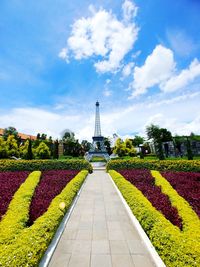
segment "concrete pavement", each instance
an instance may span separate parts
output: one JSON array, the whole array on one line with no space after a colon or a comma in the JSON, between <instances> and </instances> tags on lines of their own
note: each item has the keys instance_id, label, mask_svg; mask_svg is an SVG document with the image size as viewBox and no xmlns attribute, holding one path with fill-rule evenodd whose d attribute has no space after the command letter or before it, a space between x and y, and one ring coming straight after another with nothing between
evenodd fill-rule
<instances>
[{"instance_id":1,"label":"concrete pavement","mask_svg":"<svg viewBox=\"0 0 200 267\"><path fill-rule=\"evenodd\" d=\"M132 223L127 212L108 175L104 170L94 170L93 174L89 174L80 196L78 200L61 238L50 262L49 267L134 267L155 267L149 254L135 227Z\"/></svg>"}]
</instances>

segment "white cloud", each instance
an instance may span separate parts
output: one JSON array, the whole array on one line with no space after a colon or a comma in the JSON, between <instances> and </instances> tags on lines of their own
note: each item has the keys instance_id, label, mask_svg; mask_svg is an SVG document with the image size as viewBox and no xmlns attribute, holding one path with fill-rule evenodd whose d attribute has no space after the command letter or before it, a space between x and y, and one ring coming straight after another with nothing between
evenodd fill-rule
<instances>
[{"instance_id":1,"label":"white cloud","mask_svg":"<svg viewBox=\"0 0 200 267\"><path fill-rule=\"evenodd\" d=\"M67 48L63 48L59 53L59 55L58 56L62 59L66 60L67 63L69 63L68 49Z\"/></svg>"},{"instance_id":2,"label":"white cloud","mask_svg":"<svg viewBox=\"0 0 200 267\"><path fill-rule=\"evenodd\" d=\"M132 62L130 63L129 63L126 65L124 67L122 71L122 74L124 78L129 76L131 73L134 66L134 63Z\"/></svg>"},{"instance_id":3,"label":"white cloud","mask_svg":"<svg viewBox=\"0 0 200 267\"><path fill-rule=\"evenodd\" d=\"M137 8L132 2L126 0L123 6L124 16L124 21L118 20L116 16L110 11L109 12L103 9L96 11L91 5L89 9L93 11L90 17L78 19L72 26L71 34L67 41L67 46L63 49L61 51L59 55L61 58L68 59L68 55L71 54L71 56L78 60L91 57L92 56L100 56L102 60L100 60L94 64L95 67L98 72L115 72L119 68L124 57L133 47L134 44L137 39L138 32L138 28L134 22L130 21L136 14Z\"/></svg>"},{"instance_id":4,"label":"white cloud","mask_svg":"<svg viewBox=\"0 0 200 267\"><path fill-rule=\"evenodd\" d=\"M123 12L123 14L124 20L129 22L132 18L136 17L138 9L139 8L135 5L136 4L128 0L125 0L125 1L122 6Z\"/></svg>"},{"instance_id":5,"label":"white cloud","mask_svg":"<svg viewBox=\"0 0 200 267\"><path fill-rule=\"evenodd\" d=\"M147 57L145 62L143 66L139 67L136 66L134 69L134 80L131 86L133 90L132 97L133 97L146 93L147 89L153 87L151 86L159 85L160 83L165 81L170 78L175 69L175 63L173 53L171 50L161 45L157 45L151 54Z\"/></svg>"},{"instance_id":6,"label":"white cloud","mask_svg":"<svg viewBox=\"0 0 200 267\"><path fill-rule=\"evenodd\" d=\"M121 136L129 136L136 132L145 136L145 126L154 123L160 126L168 129L174 134L190 134L191 131L200 135L200 112L199 108L200 98L200 93L198 92L191 94L189 93L185 95L165 98L165 93L162 97L155 96L154 101L146 99L139 103L130 104L125 103L124 106L119 107L110 105L110 109L105 112L103 108L103 103L99 103L102 105L101 111L101 124L102 134L105 136L112 136L113 133L117 133ZM48 136L59 137L61 132L67 128L75 132L75 136L80 140L84 139L91 140L94 133L95 115L95 103L91 110L87 109L84 111L83 105L78 107L76 102L74 105L65 108L65 111L59 110L46 110L42 108L33 108L27 107L21 108L17 108L7 111L1 111L0 121L0 125L2 128L10 126L16 127L19 132L36 135L38 132L43 133L47 133Z\"/></svg>"},{"instance_id":7,"label":"white cloud","mask_svg":"<svg viewBox=\"0 0 200 267\"><path fill-rule=\"evenodd\" d=\"M183 88L187 86L195 80L195 78L200 77L200 62L196 59L194 59L188 68L181 71L178 75L174 75L171 77L165 82L160 86L161 90L165 92L172 92Z\"/></svg>"},{"instance_id":8,"label":"white cloud","mask_svg":"<svg viewBox=\"0 0 200 267\"><path fill-rule=\"evenodd\" d=\"M104 96L108 97L112 95L112 91L107 88L103 91Z\"/></svg>"}]
</instances>

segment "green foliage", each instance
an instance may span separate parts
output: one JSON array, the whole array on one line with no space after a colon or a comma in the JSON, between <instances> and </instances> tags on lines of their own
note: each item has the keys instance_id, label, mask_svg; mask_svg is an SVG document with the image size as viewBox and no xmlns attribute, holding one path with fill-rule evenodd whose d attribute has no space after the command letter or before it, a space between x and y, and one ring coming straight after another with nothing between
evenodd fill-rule
<instances>
[{"instance_id":1,"label":"green foliage","mask_svg":"<svg viewBox=\"0 0 200 267\"><path fill-rule=\"evenodd\" d=\"M164 170L185 171L189 171L200 172L200 161L198 160L188 161L190 160L161 160L163 161L157 160L146 160L136 159L128 160L124 160L116 159L118 160L113 159L107 163L107 170L108 170L114 169L112 170L128 169L141 168L159 170L165 171Z\"/></svg>"},{"instance_id":2,"label":"green foliage","mask_svg":"<svg viewBox=\"0 0 200 267\"><path fill-rule=\"evenodd\" d=\"M37 148L35 150L35 154L37 158L42 159L49 159L50 157L50 150L48 146L43 142L41 142Z\"/></svg>"},{"instance_id":3,"label":"green foliage","mask_svg":"<svg viewBox=\"0 0 200 267\"><path fill-rule=\"evenodd\" d=\"M160 160L163 160L165 158L164 155L162 144L162 142L172 141L172 137L171 132L164 128L160 128L157 126L152 124L149 126L147 126L146 130L148 138L151 139L153 139L156 152L157 155Z\"/></svg>"},{"instance_id":4,"label":"green foliage","mask_svg":"<svg viewBox=\"0 0 200 267\"><path fill-rule=\"evenodd\" d=\"M7 267L38 266L41 258L46 250L54 235L57 228L71 204L86 177L88 172L86 170L80 172L75 178L71 180L58 196L55 197L51 203L47 211L41 216L37 219L31 227L23 229L19 234L16 234L14 242L7 244L1 245L0 250L0 266ZM64 210L59 208L59 203L64 202L66 206Z\"/></svg>"},{"instance_id":5,"label":"green foliage","mask_svg":"<svg viewBox=\"0 0 200 267\"><path fill-rule=\"evenodd\" d=\"M35 171L30 174L23 184L18 189L9 205L9 207L1 222L0 223L0 244L5 244L9 243L14 239L15 242L15 238L16 234L18 234L25 228L29 218L29 208L34 191L36 187L40 180L41 175L41 171Z\"/></svg>"},{"instance_id":6,"label":"green foliage","mask_svg":"<svg viewBox=\"0 0 200 267\"><path fill-rule=\"evenodd\" d=\"M59 157L58 149L59 147L59 143L57 139L54 143L53 150L53 157L54 159L58 159Z\"/></svg>"},{"instance_id":7,"label":"green foliage","mask_svg":"<svg viewBox=\"0 0 200 267\"><path fill-rule=\"evenodd\" d=\"M28 153L27 158L28 160L32 160L33 158L32 146L32 142L30 138L29 140L28 147Z\"/></svg>"},{"instance_id":8,"label":"green foliage","mask_svg":"<svg viewBox=\"0 0 200 267\"><path fill-rule=\"evenodd\" d=\"M107 137L104 138L104 144L107 152L110 156L112 153L111 142L109 138Z\"/></svg>"},{"instance_id":9,"label":"green foliage","mask_svg":"<svg viewBox=\"0 0 200 267\"><path fill-rule=\"evenodd\" d=\"M24 159L30 160L33 159L32 146L32 142L29 138L29 140L26 140L24 144L20 146L20 156Z\"/></svg>"},{"instance_id":10,"label":"green foliage","mask_svg":"<svg viewBox=\"0 0 200 267\"><path fill-rule=\"evenodd\" d=\"M200 247L199 238L200 232L199 223L195 226L192 221L190 225L191 229L189 230L186 228L181 232L179 228L170 223L160 212L155 209L144 195L133 185L125 179L125 178L115 171L110 171L109 173L124 197L131 209L133 213L136 217L149 237L156 250L163 260L168 267L194 267L200 266ZM180 197L174 194L173 188L168 188L170 191L170 199L172 199L182 211L181 215L187 216L186 212L190 211L191 216L191 210L186 203L181 202ZM162 180L159 185L165 186ZM190 220L194 217L189 217L185 220ZM191 233L194 229L194 232L191 236ZM167 189L164 191L167 193ZM197 222L196 218L194 222ZM193 225L195 229L192 228ZM181 208L182 203L183 207Z\"/></svg>"},{"instance_id":11,"label":"green foliage","mask_svg":"<svg viewBox=\"0 0 200 267\"><path fill-rule=\"evenodd\" d=\"M9 135L7 139L6 144L8 151L8 153L7 153L10 158L12 156L19 157L19 151L17 141L14 136L15 135Z\"/></svg>"},{"instance_id":12,"label":"green foliage","mask_svg":"<svg viewBox=\"0 0 200 267\"><path fill-rule=\"evenodd\" d=\"M140 136L138 136L136 135L132 141L133 145L133 146L138 147L139 147L139 145L144 143L144 138Z\"/></svg>"},{"instance_id":13,"label":"green foliage","mask_svg":"<svg viewBox=\"0 0 200 267\"><path fill-rule=\"evenodd\" d=\"M132 156L136 155L136 151L130 139L126 139L125 142L121 139L119 137L116 141L113 151L116 154L120 157L128 156Z\"/></svg>"},{"instance_id":14,"label":"green foliage","mask_svg":"<svg viewBox=\"0 0 200 267\"><path fill-rule=\"evenodd\" d=\"M188 137L186 142L187 150L187 154L188 160L193 160L193 154L191 148L191 144L189 139Z\"/></svg>"},{"instance_id":15,"label":"green foliage","mask_svg":"<svg viewBox=\"0 0 200 267\"><path fill-rule=\"evenodd\" d=\"M0 158L7 158L8 154L8 149L6 141L4 141L3 137L0 137Z\"/></svg>"},{"instance_id":16,"label":"green foliage","mask_svg":"<svg viewBox=\"0 0 200 267\"><path fill-rule=\"evenodd\" d=\"M91 143L86 140L82 140L81 145L83 151L83 155L84 154L90 150L91 144Z\"/></svg>"},{"instance_id":17,"label":"green foliage","mask_svg":"<svg viewBox=\"0 0 200 267\"><path fill-rule=\"evenodd\" d=\"M4 129L3 136L4 140L7 140L10 135L13 135L16 140L18 139L18 133L16 129L16 128L10 126L10 127Z\"/></svg>"},{"instance_id":18,"label":"green foliage","mask_svg":"<svg viewBox=\"0 0 200 267\"><path fill-rule=\"evenodd\" d=\"M85 169L89 171L91 174L92 170L92 167L90 163L85 160L81 159L71 159L67 160L30 160L32 161L24 160L0 160L0 171L15 171L19 170L23 171L27 171L42 170L40 171L49 170L61 170L65 169L80 170Z\"/></svg>"}]
</instances>

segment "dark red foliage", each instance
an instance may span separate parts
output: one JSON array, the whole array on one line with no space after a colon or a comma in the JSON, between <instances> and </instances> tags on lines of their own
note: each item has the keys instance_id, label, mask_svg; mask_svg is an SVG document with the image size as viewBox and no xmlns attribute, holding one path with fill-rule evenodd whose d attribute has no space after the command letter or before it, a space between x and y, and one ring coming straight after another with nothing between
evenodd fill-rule
<instances>
[{"instance_id":1,"label":"dark red foliage","mask_svg":"<svg viewBox=\"0 0 200 267\"><path fill-rule=\"evenodd\" d=\"M170 183L173 187L182 197L186 199L193 208L200 218L200 173L184 172L178 172L164 171L166 172L161 172L161 173Z\"/></svg>"},{"instance_id":2,"label":"dark red foliage","mask_svg":"<svg viewBox=\"0 0 200 267\"><path fill-rule=\"evenodd\" d=\"M29 217L29 225L30 225L47 210L51 202L63 189L67 184L79 171L75 170L53 170L49 171L43 171L41 180L36 189L31 203Z\"/></svg>"},{"instance_id":3,"label":"dark red foliage","mask_svg":"<svg viewBox=\"0 0 200 267\"><path fill-rule=\"evenodd\" d=\"M22 183L24 182L27 177L29 173L30 172L24 171L18 171L12 172L6 171L8 172L0 172L0 219L6 212L10 202L11 201L13 196Z\"/></svg>"},{"instance_id":4,"label":"dark red foliage","mask_svg":"<svg viewBox=\"0 0 200 267\"><path fill-rule=\"evenodd\" d=\"M129 181L134 185L143 193L156 209L160 211L170 222L177 226L181 229L182 227L182 221L178 214L178 212L176 208L172 206L170 201L167 195L163 194L160 187L155 185L155 181L151 174L149 170L138 169L135 169L131 170L120 170L119 172Z\"/></svg>"}]
</instances>

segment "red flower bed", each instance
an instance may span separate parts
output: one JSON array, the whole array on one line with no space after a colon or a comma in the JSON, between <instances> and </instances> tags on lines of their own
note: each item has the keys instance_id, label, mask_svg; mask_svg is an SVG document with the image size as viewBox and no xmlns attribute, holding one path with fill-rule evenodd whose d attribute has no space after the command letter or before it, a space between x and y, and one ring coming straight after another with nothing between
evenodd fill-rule
<instances>
[{"instance_id":1,"label":"red flower bed","mask_svg":"<svg viewBox=\"0 0 200 267\"><path fill-rule=\"evenodd\" d=\"M166 172L161 172L161 173L170 183L173 187L182 197L186 199L193 208L200 218L200 173L184 172L178 172L164 171Z\"/></svg>"},{"instance_id":2,"label":"red flower bed","mask_svg":"<svg viewBox=\"0 0 200 267\"><path fill-rule=\"evenodd\" d=\"M176 208L172 206L170 201L167 195L166 195L161 192L161 188L155 185L155 182L149 170L137 169L133 169L135 170L121 170L118 172L122 175L130 182L135 186L143 193L156 209L160 211L170 222L177 226L181 229L182 227L182 221L178 214L178 212Z\"/></svg>"},{"instance_id":3,"label":"red flower bed","mask_svg":"<svg viewBox=\"0 0 200 267\"><path fill-rule=\"evenodd\" d=\"M13 172L0 172L0 219L6 212L10 202L11 201L13 196L22 183L24 182L27 177L29 173L28 171L17 171Z\"/></svg>"},{"instance_id":4,"label":"red flower bed","mask_svg":"<svg viewBox=\"0 0 200 267\"><path fill-rule=\"evenodd\" d=\"M53 170L49 171L43 171L41 180L36 189L31 203L29 217L29 225L30 225L47 210L51 202L63 189L67 184L79 171L75 170Z\"/></svg>"}]
</instances>

